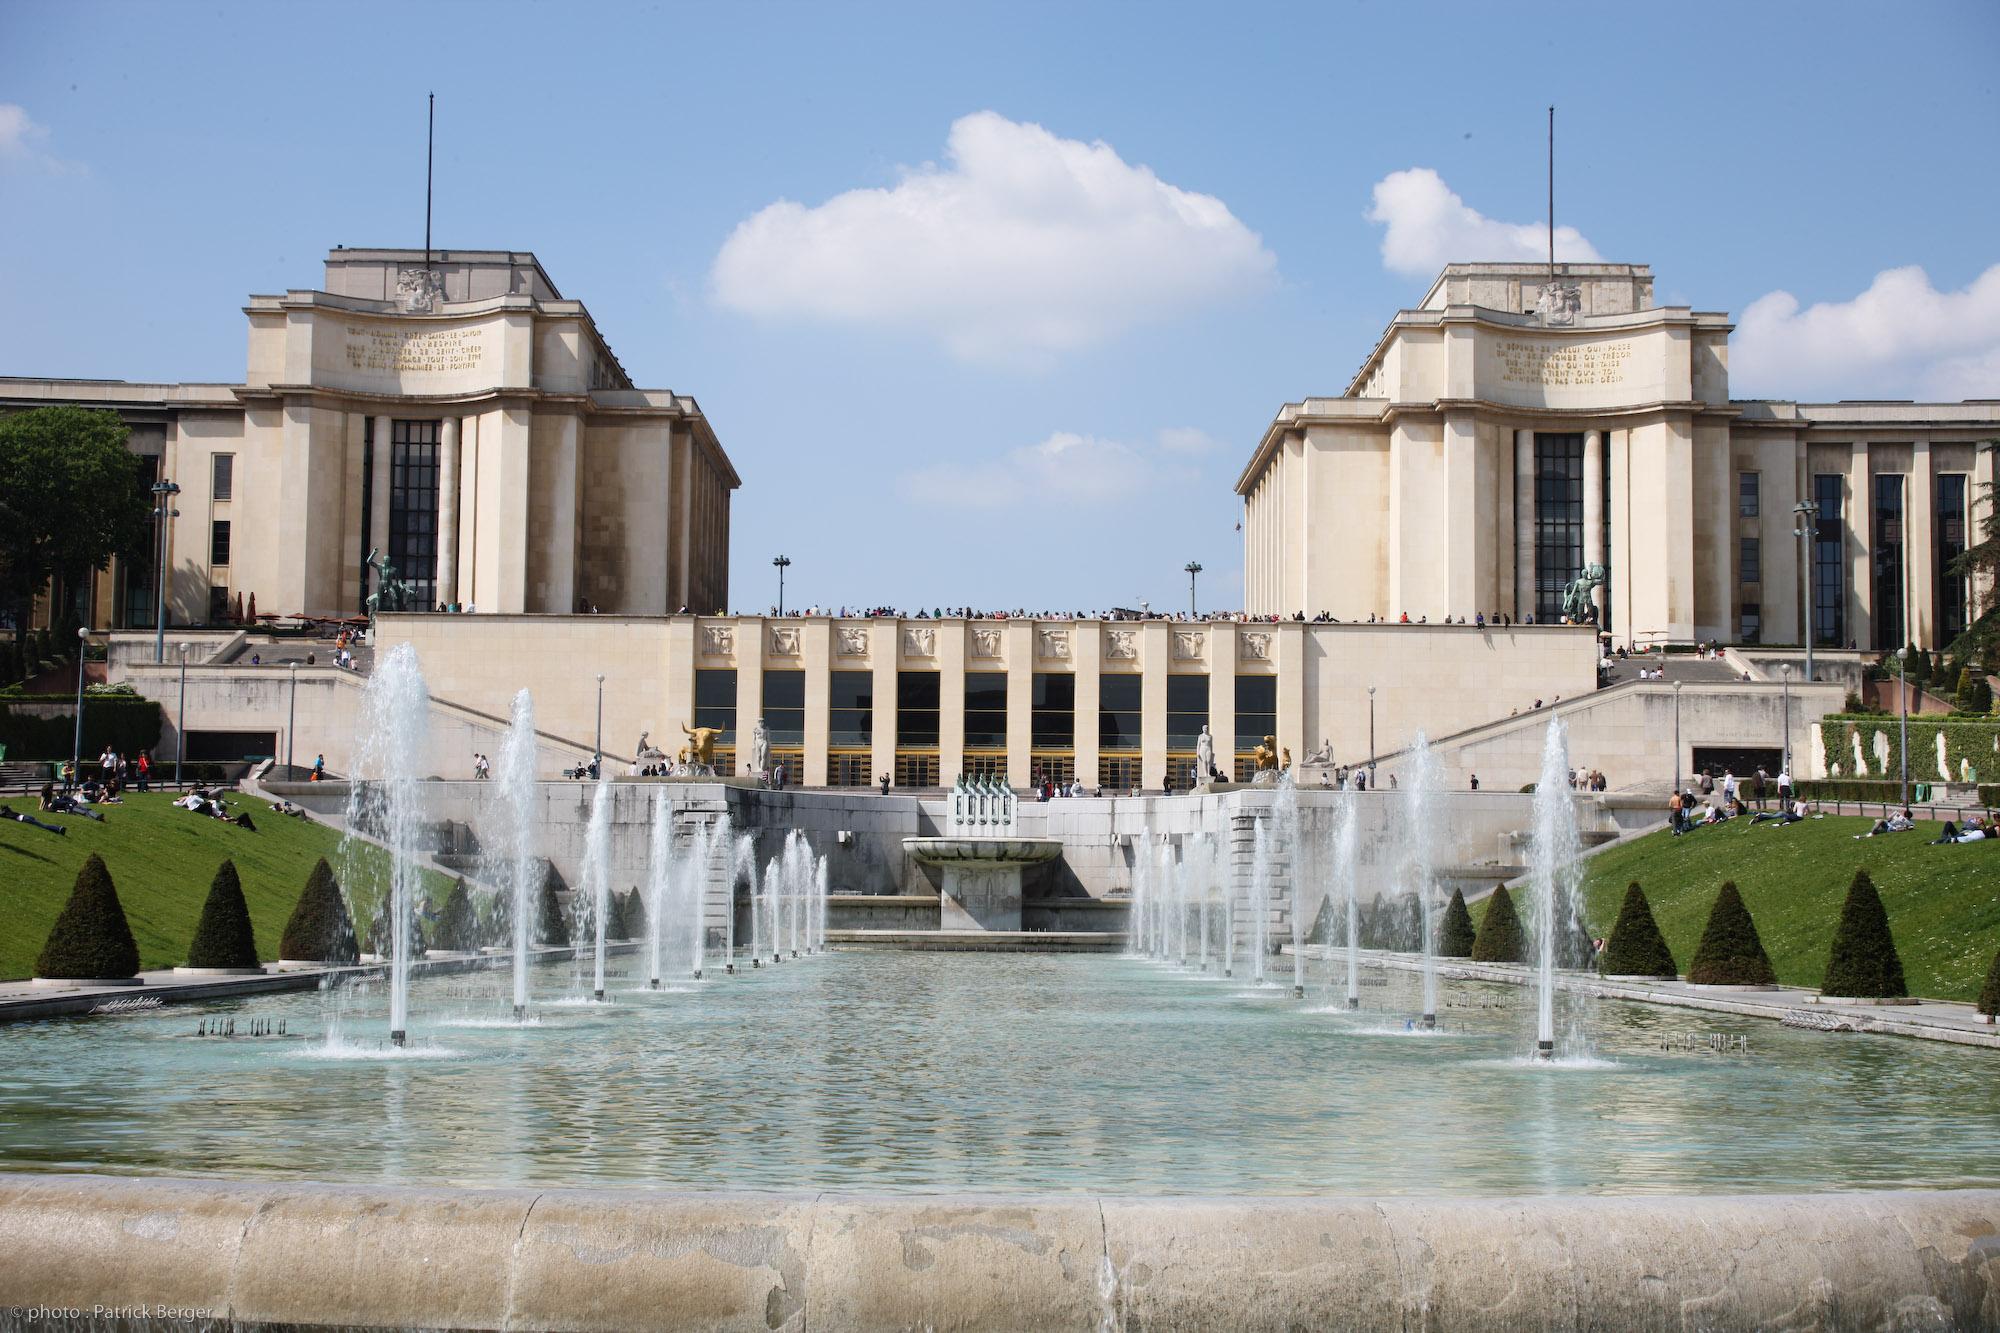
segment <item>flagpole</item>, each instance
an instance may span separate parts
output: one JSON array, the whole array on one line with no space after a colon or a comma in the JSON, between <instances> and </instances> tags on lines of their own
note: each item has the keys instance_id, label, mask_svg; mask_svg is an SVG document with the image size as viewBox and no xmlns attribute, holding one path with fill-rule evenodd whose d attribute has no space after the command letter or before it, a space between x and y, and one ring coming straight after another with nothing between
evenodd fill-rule
<instances>
[{"instance_id":1,"label":"flagpole","mask_svg":"<svg viewBox=\"0 0 2000 1333\"><path fill-rule=\"evenodd\" d=\"M428 94L426 178L425 266L426 274L430 269L432 241L431 229L432 217L432 185L434 150L435 92Z\"/></svg>"}]
</instances>

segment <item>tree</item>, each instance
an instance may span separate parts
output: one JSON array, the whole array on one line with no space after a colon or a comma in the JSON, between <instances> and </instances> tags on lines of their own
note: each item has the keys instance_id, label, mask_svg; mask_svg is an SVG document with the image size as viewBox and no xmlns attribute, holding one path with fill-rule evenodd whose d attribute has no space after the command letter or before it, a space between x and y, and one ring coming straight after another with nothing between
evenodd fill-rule
<instances>
[{"instance_id":1,"label":"tree","mask_svg":"<svg viewBox=\"0 0 2000 1333\"><path fill-rule=\"evenodd\" d=\"M1957 710L1966 713L1983 714L1990 711L1992 706L1991 690L1983 672L1975 666L1967 665L1962 669L1958 678L1955 703Z\"/></svg>"},{"instance_id":2,"label":"tree","mask_svg":"<svg viewBox=\"0 0 2000 1333\"><path fill-rule=\"evenodd\" d=\"M258 968L259 960L251 921L237 871L232 860L225 859L216 872L189 950L187 966L197 968Z\"/></svg>"},{"instance_id":3,"label":"tree","mask_svg":"<svg viewBox=\"0 0 2000 1333\"><path fill-rule=\"evenodd\" d=\"M1676 964L1651 912L1649 903L1640 885L1636 881L1629 884L1617 918L1599 963L1601 974L1672 978L1678 975Z\"/></svg>"},{"instance_id":4,"label":"tree","mask_svg":"<svg viewBox=\"0 0 2000 1333\"><path fill-rule=\"evenodd\" d=\"M1476 937L1476 931L1465 902L1462 888L1455 888L1440 925L1436 953L1442 957L1466 958L1472 954Z\"/></svg>"},{"instance_id":5,"label":"tree","mask_svg":"<svg viewBox=\"0 0 2000 1333\"><path fill-rule=\"evenodd\" d=\"M129 430L114 412L53 405L0 418L0 598L16 612L16 642L23 641L32 601L54 576L105 568L113 556L144 553L152 501L143 488L142 460L125 449Z\"/></svg>"},{"instance_id":6,"label":"tree","mask_svg":"<svg viewBox=\"0 0 2000 1333\"><path fill-rule=\"evenodd\" d=\"M1866 869L1859 869L1851 882L1834 935L1821 993L1830 996L1866 998L1900 998L1908 995L1904 975L1882 899Z\"/></svg>"},{"instance_id":7,"label":"tree","mask_svg":"<svg viewBox=\"0 0 2000 1333\"><path fill-rule=\"evenodd\" d=\"M80 869L71 895L52 928L36 963L36 975L44 978L106 980L130 978L137 974L139 961L137 947L108 869L99 854L92 852Z\"/></svg>"},{"instance_id":8,"label":"tree","mask_svg":"<svg viewBox=\"0 0 2000 1333\"><path fill-rule=\"evenodd\" d=\"M1471 952L1472 961L1479 962L1521 963L1525 960L1524 939L1519 917L1506 886L1500 885L1490 897Z\"/></svg>"},{"instance_id":9,"label":"tree","mask_svg":"<svg viewBox=\"0 0 2000 1333\"><path fill-rule=\"evenodd\" d=\"M627 932L626 938L639 939L649 938L646 909L638 889L634 887L627 892L622 908L622 919Z\"/></svg>"},{"instance_id":10,"label":"tree","mask_svg":"<svg viewBox=\"0 0 2000 1333\"><path fill-rule=\"evenodd\" d=\"M1723 882L1686 976L1689 983L1705 985L1774 985L1776 977L1752 919L1733 881Z\"/></svg>"},{"instance_id":11,"label":"tree","mask_svg":"<svg viewBox=\"0 0 2000 1333\"><path fill-rule=\"evenodd\" d=\"M478 925L469 892L463 879L457 878L447 896L434 932L433 946L441 950L464 952L475 951L478 947Z\"/></svg>"},{"instance_id":12,"label":"tree","mask_svg":"<svg viewBox=\"0 0 2000 1333\"><path fill-rule=\"evenodd\" d=\"M280 957L286 960L343 965L358 963L359 951L355 929L341 889L324 856L314 866L282 936Z\"/></svg>"},{"instance_id":13,"label":"tree","mask_svg":"<svg viewBox=\"0 0 2000 1333\"><path fill-rule=\"evenodd\" d=\"M542 947L567 948L571 943L571 935L568 923L557 898L553 874L544 877L540 893L538 925L535 934L538 942Z\"/></svg>"},{"instance_id":14,"label":"tree","mask_svg":"<svg viewBox=\"0 0 2000 1333\"><path fill-rule=\"evenodd\" d=\"M1979 521L1979 540L1965 549L1948 567L1948 573L1965 577L1972 586L1975 604L1986 608L1947 649L1955 657L1972 658L1981 650L2000 643L2000 599L1992 595L2000 583L2000 484L1985 482L1979 485L1986 492L1984 512ZM1981 447L1989 452L2000 453L2000 440L1984 441Z\"/></svg>"},{"instance_id":15,"label":"tree","mask_svg":"<svg viewBox=\"0 0 2000 1333\"><path fill-rule=\"evenodd\" d=\"M607 888L605 896L605 908L604 937L608 940L629 938L623 915L623 895L614 889Z\"/></svg>"},{"instance_id":16,"label":"tree","mask_svg":"<svg viewBox=\"0 0 2000 1333\"><path fill-rule=\"evenodd\" d=\"M1991 1019L2000 1014L2000 951L1996 951L1994 958L1977 1001L1977 1011Z\"/></svg>"}]
</instances>

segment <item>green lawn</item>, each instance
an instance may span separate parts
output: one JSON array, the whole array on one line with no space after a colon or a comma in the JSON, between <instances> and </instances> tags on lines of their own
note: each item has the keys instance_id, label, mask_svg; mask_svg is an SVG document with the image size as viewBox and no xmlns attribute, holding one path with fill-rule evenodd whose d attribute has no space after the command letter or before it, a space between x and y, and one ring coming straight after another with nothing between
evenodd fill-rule
<instances>
[{"instance_id":1,"label":"green lawn","mask_svg":"<svg viewBox=\"0 0 2000 1333\"><path fill-rule=\"evenodd\" d=\"M258 828L254 832L173 807L167 795L128 793L122 806L104 807L104 824L79 817L39 814L33 796L4 799L11 808L69 828L64 838L10 821L0 821L0 980L26 977L88 854L101 854L112 876L138 946L142 969L182 964L215 871L224 857L235 860L255 931L260 958L275 961L282 933L313 863L324 854L339 874L338 833L314 822L279 816L254 796L232 796L231 809L249 811ZM439 901L447 881L432 875L429 893Z\"/></svg>"},{"instance_id":2,"label":"green lawn","mask_svg":"<svg viewBox=\"0 0 2000 1333\"><path fill-rule=\"evenodd\" d=\"M1829 817L1787 826L1736 821L1676 838L1664 830L1607 850L1587 861L1585 920L1595 936L1608 933L1628 882L1641 882L1659 925L1684 972L1721 882L1734 879L1782 983L1817 987L1821 982L1842 901L1856 868L1867 867L1882 895L1912 995L1973 1001L2000 943L2000 841L1929 847L1940 826L1922 822L1911 832L1855 841L1873 822L1855 817Z\"/></svg>"}]
</instances>

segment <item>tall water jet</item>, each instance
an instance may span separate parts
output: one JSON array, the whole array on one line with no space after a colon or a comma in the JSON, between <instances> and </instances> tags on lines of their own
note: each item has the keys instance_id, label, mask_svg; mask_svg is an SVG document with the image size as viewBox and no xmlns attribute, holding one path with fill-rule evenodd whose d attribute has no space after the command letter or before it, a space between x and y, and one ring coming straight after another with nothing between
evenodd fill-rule
<instances>
[{"instance_id":1,"label":"tall water jet","mask_svg":"<svg viewBox=\"0 0 2000 1333\"><path fill-rule=\"evenodd\" d=\"M748 898L751 929L751 963L754 970L760 968L763 951L763 903L761 895L763 890L756 864L752 835L744 834L744 841L751 844L745 858L746 872L748 876ZM775 870L775 859L764 871L763 877L768 878Z\"/></svg>"},{"instance_id":2,"label":"tall water jet","mask_svg":"<svg viewBox=\"0 0 2000 1333\"><path fill-rule=\"evenodd\" d=\"M1272 853L1268 821L1263 815L1256 818L1253 845L1253 857L1249 907L1252 914L1250 935L1252 979L1261 986L1265 980L1265 959L1268 948L1268 916L1272 882Z\"/></svg>"},{"instance_id":3,"label":"tall water jet","mask_svg":"<svg viewBox=\"0 0 2000 1333\"><path fill-rule=\"evenodd\" d=\"M512 1009L516 1020L526 1017L529 992L529 971L540 891L545 876L536 845L537 822L535 809L537 752L532 695L525 687L514 696L508 730L503 736L493 784L501 816L495 821L504 853L503 882L510 888L513 943Z\"/></svg>"},{"instance_id":4,"label":"tall water jet","mask_svg":"<svg viewBox=\"0 0 2000 1333\"><path fill-rule=\"evenodd\" d=\"M816 954L824 951L826 947L826 932L830 893L830 862L828 857L823 856L818 859L816 867L814 897L815 903L812 921L811 950Z\"/></svg>"},{"instance_id":5,"label":"tall water jet","mask_svg":"<svg viewBox=\"0 0 2000 1333\"><path fill-rule=\"evenodd\" d=\"M1131 884L1130 905L1128 909L1128 952L1136 956L1144 957L1150 954L1148 903L1148 852L1143 838L1134 848Z\"/></svg>"},{"instance_id":6,"label":"tall water jet","mask_svg":"<svg viewBox=\"0 0 2000 1333\"><path fill-rule=\"evenodd\" d=\"M390 968L390 1040L396 1047L406 1044L413 909L422 888L421 844L424 833L422 774L429 764L429 697L416 652L409 643L401 643L380 660L364 688L353 775L349 788L345 822L354 846L343 848L343 862L354 864L359 834L375 838L387 853L388 871L384 897Z\"/></svg>"},{"instance_id":7,"label":"tall water jet","mask_svg":"<svg viewBox=\"0 0 2000 1333\"><path fill-rule=\"evenodd\" d=\"M793 829L788 839L787 852L790 899L788 910L790 929L790 952L793 959L801 958L806 926L806 907L816 877L810 845L801 830Z\"/></svg>"},{"instance_id":8,"label":"tall water jet","mask_svg":"<svg viewBox=\"0 0 2000 1333\"><path fill-rule=\"evenodd\" d=\"M1542 762L1533 802L1534 825L1529 861L1530 879L1535 897L1534 913L1537 959L1537 1059L1552 1060L1555 1054L1553 999L1556 956L1564 934L1575 935L1574 915L1580 871L1580 842L1573 796L1568 785L1569 765L1566 730L1561 720L1552 717L1546 731Z\"/></svg>"},{"instance_id":9,"label":"tall water jet","mask_svg":"<svg viewBox=\"0 0 2000 1333\"><path fill-rule=\"evenodd\" d=\"M601 1002L605 997L606 931L610 885L610 836L611 784L607 779L596 782L587 827L584 866L584 895L591 914L594 942L593 998Z\"/></svg>"},{"instance_id":10,"label":"tall water jet","mask_svg":"<svg viewBox=\"0 0 2000 1333\"><path fill-rule=\"evenodd\" d=\"M646 923L649 937L650 988L657 991L660 986L666 934L675 878L675 865L672 853L673 824L671 803L665 787L656 787L654 791L653 814L649 844Z\"/></svg>"},{"instance_id":11,"label":"tall water jet","mask_svg":"<svg viewBox=\"0 0 2000 1333\"><path fill-rule=\"evenodd\" d=\"M735 886L738 879L747 876L749 881L748 899L754 937L756 929L756 868L754 834L744 833L737 840L729 865L726 895L727 905L725 932L726 958L725 973L733 976L737 942L735 934ZM752 967L756 966L756 942L753 937Z\"/></svg>"},{"instance_id":12,"label":"tall water jet","mask_svg":"<svg viewBox=\"0 0 2000 1333\"><path fill-rule=\"evenodd\" d=\"M707 912L713 863L718 855L723 862L724 898L731 906L725 926L724 952L726 973L733 972L733 896L738 862L729 815L726 809L714 823L697 826L684 878L684 914L689 935L689 971L693 980L702 980L705 971L708 939Z\"/></svg>"},{"instance_id":13,"label":"tall water jet","mask_svg":"<svg viewBox=\"0 0 2000 1333\"><path fill-rule=\"evenodd\" d=\"M1441 785L1441 769L1424 733L1416 733L1406 766L1402 790L1405 875L1418 901L1421 938L1423 993L1422 1028L1433 1029L1436 1023L1437 991L1434 913L1435 909L1436 841L1435 813Z\"/></svg>"},{"instance_id":14,"label":"tall water jet","mask_svg":"<svg viewBox=\"0 0 2000 1333\"><path fill-rule=\"evenodd\" d=\"M1204 834L1196 837L1194 844L1195 885L1198 896L1197 914L1199 935L1198 960L1199 968L1204 974L1209 970L1211 937L1211 901L1213 894L1214 872L1213 844L1208 836Z\"/></svg>"},{"instance_id":15,"label":"tall water jet","mask_svg":"<svg viewBox=\"0 0 2000 1333\"><path fill-rule=\"evenodd\" d=\"M1359 939L1358 912L1358 812L1356 795L1350 786L1343 792L1337 808L1332 859L1334 884L1342 893L1346 907L1347 978L1346 985L1347 1006L1350 1010L1359 1009L1358 983Z\"/></svg>"},{"instance_id":16,"label":"tall water jet","mask_svg":"<svg viewBox=\"0 0 2000 1333\"><path fill-rule=\"evenodd\" d=\"M1287 892L1293 951L1293 988L1295 998L1304 998L1304 917L1306 887L1314 881L1308 861L1303 837L1294 769L1280 776L1271 816L1271 849L1274 856L1281 853L1287 857ZM1271 880L1266 883L1275 883L1276 868L1274 864Z\"/></svg>"}]
</instances>

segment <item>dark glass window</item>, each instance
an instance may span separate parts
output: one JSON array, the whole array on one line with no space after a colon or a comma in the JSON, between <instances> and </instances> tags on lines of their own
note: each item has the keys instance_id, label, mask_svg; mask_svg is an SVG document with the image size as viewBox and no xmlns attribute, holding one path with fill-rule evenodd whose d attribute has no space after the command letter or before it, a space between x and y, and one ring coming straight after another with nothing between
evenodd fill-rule
<instances>
[{"instance_id":1,"label":"dark glass window","mask_svg":"<svg viewBox=\"0 0 2000 1333\"><path fill-rule=\"evenodd\" d=\"M1170 751L1195 749L1202 726L1208 723L1209 699L1209 676L1191 675L1169 675L1167 679L1167 746Z\"/></svg>"},{"instance_id":2,"label":"dark glass window","mask_svg":"<svg viewBox=\"0 0 2000 1333\"><path fill-rule=\"evenodd\" d=\"M1242 754L1256 749L1266 735L1276 736L1276 678L1272 676L1238 676L1235 681L1235 749Z\"/></svg>"},{"instance_id":3,"label":"dark glass window","mask_svg":"<svg viewBox=\"0 0 2000 1333\"><path fill-rule=\"evenodd\" d=\"M212 499L219 501L232 500L233 492L233 454L223 453L212 455Z\"/></svg>"},{"instance_id":4,"label":"dark glass window","mask_svg":"<svg viewBox=\"0 0 2000 1333\"><path fill-rule=\"evenodd\" d=\"M765 671L762 684L763 716L772 746L798 746L803 743L804 723L804 672L800 670Z\"/></svg>"},{"instance_id":5,"label":"dark glass window","mask_svg":"<svg viewBox=\"0 0 2000 1333\"><path fill-rule=\"evenodd\" d=\"M835 746L868 746L873 740L873 673L868 671L833 671L830 677L829 744Z\"/></svg>"},{"instance_id":6,"label":"dark glass window","mask_svg":"<svg viewBox=\"0 0 2000 1333\"><path fill-rule=\"evenodd\" d=\"M935 671L900 671L898 675L896 707L897 725L897 743L899 747L936 747L939 743L940 675ZM935 780L929 783L905 781L899 758L898 785L935 785Z\"/></svg>"},{"instance_id":7,"label":"dark glass window","mask_svg":"<svg viewBox=\"0 0 2000 1333\"><path fill-rule=\"evenodd\" d=\"M1743 517L1755 517L1759 515L1760 485L1760 474L1755 472L1744 472L1739 474L1739 515Z\"/></svg>"},{"instance_id":8,"label":"dark glass window","mask_svg":"<svg viewBox=\"0 0 2000 1333\"><path fill-rule=\"evenodd\" d=\"M1759 538L1751 537L1742 537L1739 542L1740 582L1744 584L1761 584L1761 543Z\"/></svg>"},{"instance_id":9,"label":"dark glass window","mask_svg":"<svg viewBox=\"0 0 2000 1333\"><path fill-rule=\"evenodd\" d=\"M1536 620L1547 623L1561 619L1564 593L1581 573L1583 562L1583 436L1579 434L1536 434L1535 439L1535 464Z\"/></svg>"},{"instance_id":10,"label":"dark glass window","mask_svg":"<svg viewBox=\"0 0 2000 1333\"><path fill-rule=\"evenodd\" d=\"M736 670L732 669L697 669L695 673L694 726L720 728L719 741L725 744L734 743L737 694ZM672 745L662 745L663 749L672 749Z\"/></svg>"},{"instance_id":11,"label":"dark glass window","mask_svg":"<svg viewBox=\"0 0 2000 1333\"><path fill-rule=\"evenodd\" d=\"M1754 644L1760 641L1761 629L1761 603L1745 602L1741 604L1739 634L1739 642L1747 644Z\"/></svg>"},{"instance_id":12,"label":"dark glass window","mask_svg":"<svg viewBox=\"0 0 2000 1333\"><path fill-rule=\"evenodd\" d=\"M1139 751L1142 743L1142 679L1139 675L1107 674L1100 678L1099 749L1108 752Z\"/></svg>"},{"instance_id":13,"label":"dark glass window","mask_svg":"<svg viewBox=\"0 0 2000 1333\"><path fill-rule=\"evenodd\" d=\"M231 524L229 520L214 520L211 524L211 548L210 565L217 567L226 567L230 565L231 547Z\"/></svg>"},{"instance_id":14,"label":"dark glass window","mask_svg":"<svg viewBox=\"0 0 2000 1333\"><path fill-rule=\"evenodd\" d=\"M1031 724L1033 749L1068 750L1074 747L1075 675L1064 673L1035 673L1033 679Z\"/></svg>"},{"instance_id":15,"label":"dark glass window","mask_svg":"<svg viewBox=\"0 0 2000 1333\"><path fill-rule=\"evenodd\" d=\"M1874 529L1872 550L1875 647L1883 652L1903 646L1905 633L1904 540L1904 477L1900 474L1884 473L1874 476Z\"/></svg>"},{"instance_id":16,"label":"dark glass window","mask_svg":"<svg viewBox=\"0 0 2000 1333\"><path fill-rule=\"evenodd\" d=\"M1967 582L1964 575L1951 572L1951 566L1966 550L1966 474L1942 473L1937 476L1934 526L1936 545L1935 619L1939 648L1947 645L1964 633L1967 625Z\"/></svg>"},{"instance_id":17,"label":"dark glass window","mask_svg":"<svg viewBox=\"0 0 2000 1333\"><path fill-rule=\"evenodd\" d=\"M394 563L399 577L413 585L415 607L427 609L436 602L435 568L437 549L439 466L439 422L435 420L397 420L392 423L393 439L389 525L389 559Z\"/></svg>"},{"instance_id":18,"label":"dark glass window","mask_svg":"<svg viewBox=\"0 0 2000 1333\"><path fill-rule=\"evenodd\" d=\"M1006 749L1006 727L1007 678L1005 672L968 672L965 677L964 702L964 745L966 749Z\"/></svg>"},{"instance_id":19,"label":"dark glass window","mask_svg":"<svg viewBox=\"0 0 2000 1333\"><path fill-rule=\"evenodd\" d=\"M1822 646L1841 646L1845 639L1844 599L1843 480L1839 474L1816 474L1813 479L1813 494L1817 510L1812 547L1813 631L1816 643Z\"/></svg>"}]
</instances>

